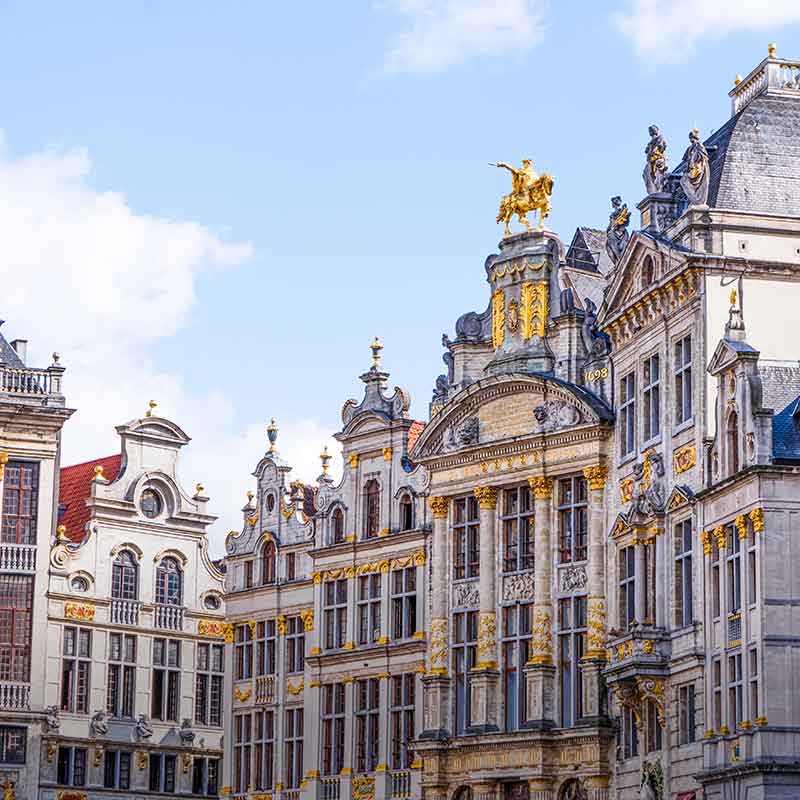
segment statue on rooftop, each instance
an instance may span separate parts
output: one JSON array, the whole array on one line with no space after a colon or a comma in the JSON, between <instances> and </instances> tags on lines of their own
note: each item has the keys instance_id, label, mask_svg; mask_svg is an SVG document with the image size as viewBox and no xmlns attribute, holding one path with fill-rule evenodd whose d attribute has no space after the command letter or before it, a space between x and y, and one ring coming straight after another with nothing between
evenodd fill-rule
<instances>
[{"instance_id":1,"label":"statue on rooftop","mask_svg":"<svg viewBox=\"0 0 800 800\"><path fill-rule=\"evenodd\" d=\"M659 129L656 125L652 125L648 128L650 139L645 149L646 163L643 174L644 183L648 194L663 192L668 170L666 152L667 146L664 137L660 134Z\"/></svg>"},{"instance_id":2,"label":"statue on rooftop","mask_svg":"<svg viewBox=\"0 0 800 800\"><path fill-rule=\"evenodd\" d=\"M551 209L550 198L553 186L553 177L546 173L538 176L533 167L530 159L523 159L521 168L516 168L504 162L500 162L492 165L509 171L512 176L512 192L502 198L496 221L504 223L504 237L512 236L509 225L512 216L517 215L519 222L524 225L526 231L531 231L532 227L526 216L529 211L540 211L538 230L543 230L545 220Z\"/></svg>"},{"instance_id":3,"label":"statue on rooftop","mask_svg":"<svg viewBox=\"0 0 800 800\"><path fill-rule=\"evenodd\" d=\"M623 203L621 196L613 196L611 200L612 209L609 218L609 223L606 230L607 237L606 246L609 255L614 263L620 259L630 238L628 227L630 215L627 205Z\"/></svg>"},{"instance_id":4,"label":"statue on rooftop","mask_svg":"<svg viewBox=\"0 0 800 800\"><path fill-rule=\"evenodd\" d=\"M706 148L700 139L700 135L698 129L693 129L689 134L690 144L682 158L685 165L680 184L688 200L690 206L701 205L706 205L708 196L710 170L708 153Z\"/></svg>"}]
</instances>

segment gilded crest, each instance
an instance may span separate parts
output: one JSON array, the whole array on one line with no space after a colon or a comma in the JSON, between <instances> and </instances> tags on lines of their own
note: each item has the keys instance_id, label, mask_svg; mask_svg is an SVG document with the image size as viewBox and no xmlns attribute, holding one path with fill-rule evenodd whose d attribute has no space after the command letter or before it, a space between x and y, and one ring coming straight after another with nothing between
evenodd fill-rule
<instances>
[{"instance_id":1,"label":"gilded crest","mask_svg":"<svg viewBox=\"0 0 800 800\"><path fill-rule=\"evenodd\" d=\"M516 300L512 299L508 304L506 324L509 332L516 333L519 323L519 307Z\"/></svg>"}]
</instances>

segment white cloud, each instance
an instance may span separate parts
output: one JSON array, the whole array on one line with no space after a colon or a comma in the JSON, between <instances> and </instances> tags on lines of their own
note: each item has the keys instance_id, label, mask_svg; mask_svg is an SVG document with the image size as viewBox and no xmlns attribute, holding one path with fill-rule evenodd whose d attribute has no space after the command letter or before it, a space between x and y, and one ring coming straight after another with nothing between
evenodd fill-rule
<instances>
[{"instance_id":1,"label":"white cloud","mask_svg":"<svg viewBox=\"0 0 800 800\"><path fill-rule=\"evenodd\" d=\"M771 33L780 25L800 22L800 6L793 0L763 0L757 4L749 0L674 0L667 2L660 0L628 0L627 9L614 14L614 21L619 30L630 39L638 56L656 62L678 61L689 57L704 39L719 39L733 33L745 31L762 31Z\"/></svg>"},{"instance_id":2,"label":"white cloud","mask_svg":"<svg viewBox=\"0 0 800 800\"><path fill-rule=\"evenodd\" d=\"M240 265L253 253L250 245L224 242L215 233L195 222L175 221L134 212L120 193L94 190L88 180L92 164L85 150L45 152L14 159L5 150L0 132L0 281L6 338L30 338L28 364L46 367L53 349L61 352L68 405L78 410L64 430L64 465L116 453L119 443L113 427L143 414L151 397L159 401L159 411L179 424L194 439L184 450L181 478L188 489L201 480L212 499L211 511L221 517L212 536L212 551L220 553L224 532L241 525L240 509L253 480L249 475L266 447L266 420L239 422L225 385L199 393L188 390L181 377L181 363L165 372L155 369L151 354L156 345L183 327L196 301L195 288L199 275ZM282 452L298 461L297 476L310 481L320 472L316 455L324 442L335 453L335 443L312 421L286 421L280 435Z\"/></svg>"},{"instance_id":3,"label":"white cloud","mask_svg":"<svg viewBox=\"0 0 800 800\"><path fill-rule=\"evenodd\" d=\"M387 6L405 18L408 27L394 37L385 56L384 68L388 72L434 73L475 56L493 55L498 53L515 55L528 50L542 37L547 0L389 0Z\"/></svg>"}]
</instances>

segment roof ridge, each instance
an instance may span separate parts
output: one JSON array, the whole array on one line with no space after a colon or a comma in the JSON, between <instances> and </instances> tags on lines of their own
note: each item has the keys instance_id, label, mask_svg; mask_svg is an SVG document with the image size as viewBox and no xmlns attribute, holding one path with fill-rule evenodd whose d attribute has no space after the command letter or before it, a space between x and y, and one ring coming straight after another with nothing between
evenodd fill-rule
<instances>
[{"instance_id":1,"label":"roof ridge","mask_svg":"<svg viewBox=\"0 0 800 800\"><path fill-rule=\"evenodd\" d=\"M71 469L84 466L91 464L94 464L114 458L121 457L122 453L117 453L115 454L96 458L60 467L61 470Z\"/></svg>"}]
</instances>

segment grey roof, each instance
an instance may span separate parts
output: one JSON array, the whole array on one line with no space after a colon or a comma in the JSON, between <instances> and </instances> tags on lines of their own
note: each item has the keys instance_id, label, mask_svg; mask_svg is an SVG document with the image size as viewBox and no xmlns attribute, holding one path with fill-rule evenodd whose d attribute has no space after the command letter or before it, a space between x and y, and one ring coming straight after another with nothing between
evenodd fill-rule
<instances>
[{"instance_id":1,"label":"grey roof","mask_svg":"<svg viewBox=\"0 0 800 800\"><path fill-rule=\"evenodd\" d=\"M711 207L800 217L800 95L764 95L755 98L706 140L711 170L708 203ZM673 174L680 174L684 168L680 164Z\"/></svg>"},{"instance_id":2,"label":"grey roof","mask_svg":"<svg viewBox=\"0 0 800 800\"><path fill-rule=\"evenodd\" d=\"M790 402L782 411L774 416L772 421L773 433L773 459L778 462L793 461L800 461L800 419L798 415L798 406L800 406L800 396Z\"/></svg>"},{"instance_id":3,"label":"grey roof","mask_svg":"<svg viewBox=\"0 0 800 800\"><path fill-rule=\"evenodd\" d=\"M587 227L577 228L565 257L565 261L569 267L590 271L598 271L604 276L613 269L613 264L606 250L606 235L605 231Z\"/></svg>"},{"instance_id":4,"label":"grey roof","mask_svg":"<svg viewBox=\"0 0 800 800\"><path fill-rule=\"evenodd\" d=\"M606 284L606 280L602 275L595 273L588 273L583 270L572 269L567 267L563 270L564 276L575 291L580 308L584 310L584 301L587 297L591 299L598 308L602 305L604 291Z\"/></svg>"},{"instance_id":5,"label":"grey roof","mask_svg":"<svg viewBox=\"0 0 800 800\"><path fill-rule=\"evenodd\" d=\"M782 361L761 359L758 364L758 370L762 385L762 407L772 409L783 409L800 395L800 361Z\"/></svg>"},{"instance_id":6,"label":"grey roof","mask_svg":"<svg viewBox=\"0 0 800 800\"><path fill-rule=\"evenodd\" d=\"M0 334L0 364L5 364L13 368L23 368L25 365L1 333ZM0 321L0 325L2 325L2 321Z\"/></svg>"}]
</instances>

